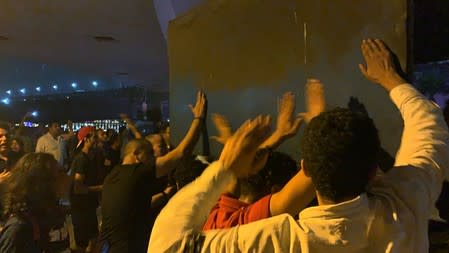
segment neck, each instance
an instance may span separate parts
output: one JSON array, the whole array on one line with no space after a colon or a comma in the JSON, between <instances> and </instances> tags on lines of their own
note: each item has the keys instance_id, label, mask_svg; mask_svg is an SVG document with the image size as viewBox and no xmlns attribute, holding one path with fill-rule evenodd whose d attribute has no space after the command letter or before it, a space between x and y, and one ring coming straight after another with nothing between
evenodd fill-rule
<instances>
[{"instance_id":1,"label":"neck","mask_svg":"<svg viewBox=\"0 0 449 253\"><path fill-rule=\"evenodd\" d=\"M316 191L317 201L318 201L318 205L333 205L347 201L348 201L355 198L356 197L348 197L341 199L343 200L337 201L329 200L329 199L324 197L321 195L320 195L318 191Z\"/></svg>"},{"instance_id":2,"label":"neck","mask_svg":"<svg viewBox=\"0 0 449 253\"><path fill-rule=\"evenodd\" d=\"M317 201L318 201L318 205L331 205L336 204L336 202L329 200L323 197L316 191Z\"/></svg>"}]
</instances>

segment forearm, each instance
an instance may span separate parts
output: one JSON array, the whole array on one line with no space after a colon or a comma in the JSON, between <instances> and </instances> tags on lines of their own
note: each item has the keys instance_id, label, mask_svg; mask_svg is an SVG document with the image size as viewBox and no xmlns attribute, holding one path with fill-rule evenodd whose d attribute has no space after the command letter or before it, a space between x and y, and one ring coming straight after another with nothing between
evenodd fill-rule
<instances>
[{"instance_id":1,"label":"forearm","mask_svg":"<svg viewBox=\"0 0 449 253\"><path fill-rule=\"evenodd\" d=\"M302 169L277 193L273 194L270 201L270 210L272 217L283 213L287 213L293 216L296 215L303 209L312 201L315 196L315 190L312 183L311 178L306 176Z\"/></svg>"},{"instance_id":2,"label":"forearm","mask_svg":"<svg viewBox=\"0 0 449 253\"><path fill-rule=\"evenodd\" d=\"M193 182L183 188L173 196L166 206L161 212L156 220L151 237L149 248L150 253L152 251L163 252L176 243L186 234L192 231L201 231L203 225L206 220L211 209L221 194L231 182L236 180L234 175L229 171L224 169L221 162L214 162L208 167L202 175Z\"/></svg>"},{"instance_id":3,"label":"forearm","mask_svg":"<svg viewBox=\"0 0 449 253\"><path fill-rule=\"evenodd\" d=\"M282 142L286 140L286 137L276 132L275 132L259 147L262 148L270 148L275 149L282 144Z\"/></svg>"},{"instance_id":4,"label":"forearm","mask_svg":"<svg viewBox=\"0 0 449 253\"><path fill-rule=\"evenodd\" d=\"M183 156L184 156L188 155L192 153L195 146L198 141L200 134L202 126L202 120L199 118L195 118L192 122L190 127L187 133L181 142L175 149L174 151L176 151Z\"/></svg>"},{"instance_id":5,"label":"forearm","mask_svg":"<svg viewBox=\"0 0 449 253\"><path fill-rule=\"evenodd\" d=\"M135 125L132 123L128 123L128 127L131 132L133 135L135 139L142 139L142 135Z\"/></svg>"},{"instance_id":6,"label":"forearm","mask_svg":"<svg viewBox=\"0 0 449 253\"><path fill-rule=\"evenodd\" d=\"M400 148L396 156L395 166L411 165L420 168L424 169L431 174L433 179L441 180L448 176L449 160L448 162L449 150L448 146L449 140L449 136L443 116L440 109L435 104L428 100L414 88L409 85L401 85L392 90L390 94L393 101L399 109L404 121L404 128Z\"/></svg>"}]
</instances>

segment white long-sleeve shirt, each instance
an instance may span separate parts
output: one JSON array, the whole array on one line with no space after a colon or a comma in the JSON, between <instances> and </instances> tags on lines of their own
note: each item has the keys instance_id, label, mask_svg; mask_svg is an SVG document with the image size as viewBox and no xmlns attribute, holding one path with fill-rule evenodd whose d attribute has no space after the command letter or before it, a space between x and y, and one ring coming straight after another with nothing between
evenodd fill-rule
<instances>
[{"instance_id":1,"label":"white long-sleeve shirt","mask_svg":"<svg viewBox=\"0 0 449 253\"><path fill-rule=\"evenodd\" d=\"M58 136L56 139L49 133L47 133L39 138L37 142L35 151L38 152L48 153L52 155L53 155L56 160L61 165L63 165L65 157L65 142L62 136Z\"/></svg>"},{"instance_id":2,"label":"white long-sleeve shirt","mask_svg":"<svg viewBox=\"0 0 449 253\"><path fill-rule=\"evenodd\" d=\"M427 223L434 204L440 192L443 179L449 175L449 134L440 109L408 84L404 84L393 89L390 93L391 98L400 111L404 121L404 128L400 149L397 153L395 167L386 174L380 174L370 183L367 192L349 201L333 205L318 206L305 209L301 212L297 221L287 214L224 230L214 230L201 233L201 228L213 206L230 181L235 180L234 175L223 167L220 162L215 162L196 180L176 194L161 212L154 225L149 245L148 252L304 252L308 253L323 252L341 252L345 253L356 252L428 252Z\"/></svg>"}]
</instances>

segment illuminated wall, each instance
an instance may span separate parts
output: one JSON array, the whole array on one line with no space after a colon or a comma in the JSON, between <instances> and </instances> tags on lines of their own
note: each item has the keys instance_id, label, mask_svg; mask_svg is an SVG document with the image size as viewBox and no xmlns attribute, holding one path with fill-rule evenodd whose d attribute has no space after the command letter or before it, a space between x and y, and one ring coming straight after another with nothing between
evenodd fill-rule
<instances>
[{"instance_id":1,"label":"illuminated wall","mask_svg":"<svg viewBox=\"0 0 449 253\"><path fill-rule=\"evenodd\" d=\"M247 118L264 112L276 116L276 102L283 92L291 90L297 94L298 111L304 110L303 99L303 89L306 78L311 76L321 79L325 85L329 107L346 106L350 96L356 96L364 103L378 126L383 144L388 151L395 152L399 144L402 122L397 111L384 91L375 85L365 80L359 72L357 64L361 62L360 43L363 38L376 37L384 39L399 56L401 63L405 66L407 42L406 24L407 14L407 0L316 1L294 0L273 1L251 0L209 0L170 23L168 37L170 76L170 117L174 142L178 142L188 128L192 118L187 105L194 102L196 89L205 89L209 99L209 111L223 114L229 118L235 128ZM282 145L282 150L298 156L299 137ZM216 132L209 121L209 132L212 136ZM219 146L213 145L215 151Z\"/></svg>"}]
</instances>

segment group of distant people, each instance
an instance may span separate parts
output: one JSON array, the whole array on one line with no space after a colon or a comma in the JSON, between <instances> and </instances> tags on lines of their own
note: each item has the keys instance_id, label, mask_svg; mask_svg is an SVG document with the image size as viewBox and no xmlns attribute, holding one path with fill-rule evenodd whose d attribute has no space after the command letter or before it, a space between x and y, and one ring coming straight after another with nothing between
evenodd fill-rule
<instances>
[{"instance_id":1,"label":"group of distant people","mask_svg":"<svg viewBox=\"0 0 449 253\"><path fill-rule=\"evenodd\" d=\"M367 39L362 42L361 50L366 63L359 66L363 75L386 91L401 114L404 124L401 146L396 156L392 157L382 149L377 129L362 104L352 97L348 108L326 109L324 87L318 79L309 79L305 87L306 112L297 114L294 93L286 92L280 102L274 130L271 117L263 115L247 120L234 133L224 115L212 114L212 120L219 134L213 138L224 146L217 160L210 155L206 125L207 117L207 97L201 90L192 109L193 119L183 139L176 145L171 144L168 127L154 134L143 136L127 115L122 115L132 135L124 135L84 126L76 133L71 129L62 134L58 124L50 124L48 132L37 141L35 152L26 153L21 138L8 140L8 128L0 124L0 189L3 226L0 231L0 252L49 252L49 230L66 215L59 204L64 199L69 199L74 241L73 252L131 253L148 252L428 252L430 247L428 233L429 223L447 229L444 213L435 219L435 206L445 206L441 192L443 181L449 179L449 134L443 113L437 105L427 99L405 80L392 52L382 40ZM282 143L296 136L303 124L307 124L301 138L301 159L296 161L286 154L276 150ZM193 155L193 151L202 134L202 154Z\"/></svg>"}]
</instances>

